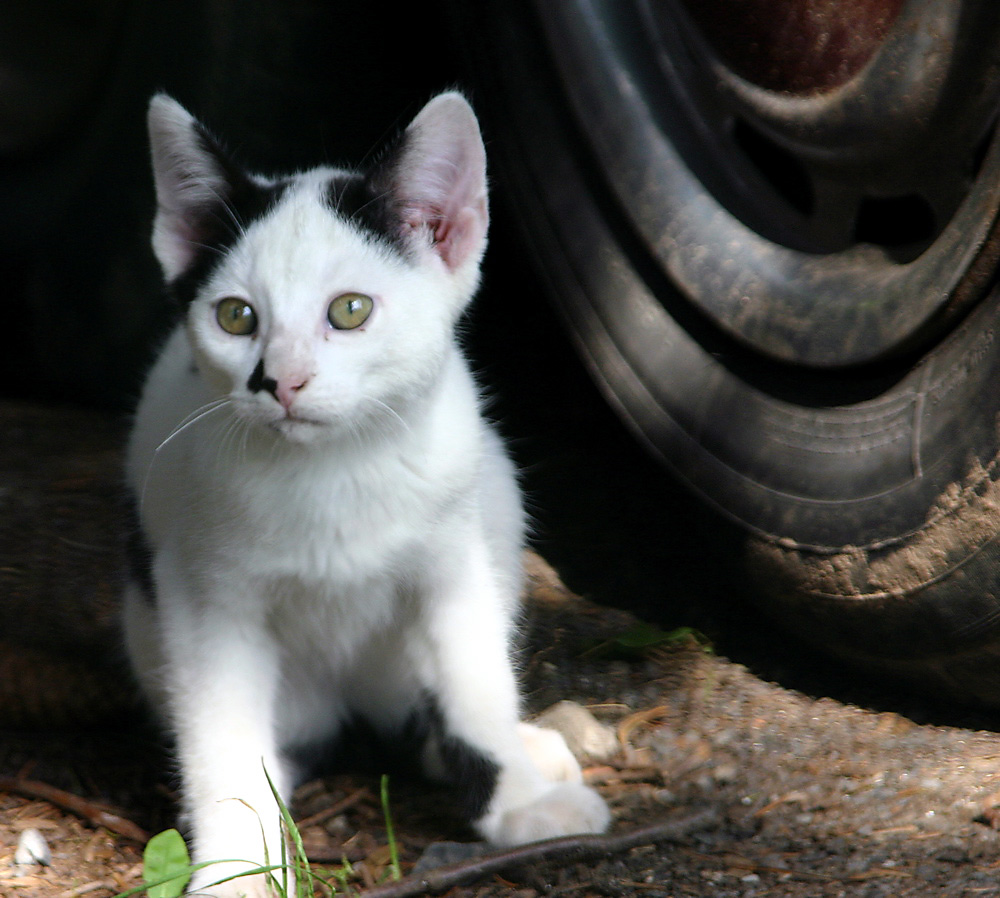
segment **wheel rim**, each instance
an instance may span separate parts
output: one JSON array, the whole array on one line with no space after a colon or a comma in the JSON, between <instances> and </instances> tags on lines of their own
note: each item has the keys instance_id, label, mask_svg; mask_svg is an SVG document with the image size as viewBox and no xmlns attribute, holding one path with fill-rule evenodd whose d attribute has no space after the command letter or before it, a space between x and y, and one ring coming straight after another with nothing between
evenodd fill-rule
<instances>
[{"instance_id":1,"label":"wheel rim","mask_svg":"<svg viewBox=\"0 0 1000 898\"><path fill-rule=\"evenodd\" d=\"M994 135L999 42L984 37L1000 33L1000 11L992 3L915 0L904 7L858 74L831 90L783 95L742 78L720 59L681 5L613 0L575 0L538 8L577 119L618 204L649 253L700 315L743 345L771 359L819 368L854 366L890 359L930 344L982 296L991 274L1000 197L1000 144Z\"/></svg>"}]
</instances>

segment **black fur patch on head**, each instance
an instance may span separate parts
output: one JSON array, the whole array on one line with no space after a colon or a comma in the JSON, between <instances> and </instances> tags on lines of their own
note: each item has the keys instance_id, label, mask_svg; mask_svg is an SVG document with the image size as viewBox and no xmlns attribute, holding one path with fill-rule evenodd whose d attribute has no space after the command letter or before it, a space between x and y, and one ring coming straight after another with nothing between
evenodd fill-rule
<instances>
[{"instance_id":1,"label":"black fur patch on head","mask_svg":"<svg viewBox=\"0 0 1000 898\"><path fill-rule=\"evenodd\" d=\"M226 186L225 192L201 211L195 224L196 253L192 262L184 272L167 285L170 296L182 308L186 308L194 299L199 289L225 255L241 238L248 227L271 211L288 188L289 181L280 181L272 185L261 185L255 181L227 155L215 139L198 125L198 135L205 152L210 154L224 175Z\"/></svg>"},{"instance_id":2,"label":"black fur patch on head","mask_svg":"<svg viewBox=\"0 0 1000 898\"><path fill-rule=\"evenodd\" d=\"M152 570L153 555L140 521L136 497L129 489L124 497L125 535L125 550L129 576L136 583L148 603L155 603L155 587Z\"/></svg>"},{"instance_id":3,"label":"black fur patch on head","mask_svg":"<svg viewBox=\"0 0 1000 898\"><path fill-rule=\"evenodd\" d=\"M406 248L403 228L391 194L379 189L371 178L358 175L344 174L332 177L328 185L325 198L328 207L339 217L352 223L368 234L385 243L401 254L405 254Z\"/></svg>"}]
</instances>

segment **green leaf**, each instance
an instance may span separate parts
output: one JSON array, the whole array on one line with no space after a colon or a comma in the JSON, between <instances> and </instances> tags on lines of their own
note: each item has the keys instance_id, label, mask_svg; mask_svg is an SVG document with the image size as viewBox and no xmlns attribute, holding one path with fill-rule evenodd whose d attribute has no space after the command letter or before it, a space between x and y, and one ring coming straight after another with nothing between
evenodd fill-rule
<instances>
[{"instance_id":1,"label":"green leaf","mask_svg":"<svg viewBox=\"0 0 1000 898\"><path fill-rule=\"evenodd\" d=\"M146 845L143 858L143 878L147 885L148 898L180 898L191 876L191 865L187 847L182 836L176 829L170 829L153 836Z\"/></svg>"},{"instance_id":2,"label":"green leaf","mask_svg":"<svg viewBox=\"0 0 1000 898\"><path fill-rule=\"evenodd\" d=\"M693 635L694 631L688 627L681 627L667 632L654 625L641 622L619 635L614 641L619 646L626 649L641 650L675 643L683 640Z\"/></svg>"},{"instance_id":3,"label":"green leaf","mask_svg":"<svg viewBox=\"0 0 1000 898\"><path fill-rule=\"evenodd\" d=\"M682 626L666 632L655 625L644 622L639 622L611 639L593 646L584 654L607 655L615 655L629 657L642 656L654 649L689 642L699 645L707 654L712 652L711 644L706 636L694 628Z\"/></svg>"}]
</instances>

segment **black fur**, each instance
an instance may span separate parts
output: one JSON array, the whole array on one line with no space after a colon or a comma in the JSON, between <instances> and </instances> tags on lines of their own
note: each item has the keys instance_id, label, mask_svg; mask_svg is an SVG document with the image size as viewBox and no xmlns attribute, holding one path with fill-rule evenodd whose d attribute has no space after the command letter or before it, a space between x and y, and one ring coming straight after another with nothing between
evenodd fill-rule
<instances>
[{"instance_id":1,"label":"black fur","mask_svg":"<svg viewBox=\"0 0 1000 898\"><path fill-rule=\"evenodd\" d=\"M446 783L458 793L457 808L467 820L473 821L483 816L494 793L500 768L496 763L462 740L449 733L438 703L429 693L412 712L399 730L390 733L382 732L360 715L355 715L343 724L331 743L296 748L288 752L289 758L306 774L317 775L340 769L353 769L370 773L399 772L412 776L419 776L423 773L419 761L428 742L437 747L446 775Z\"/></svg>"},{"instance_id":2,"label":"black fur","mask_svg":"<svg viewBox=\"0 0 1000 898\"><path fill-rule=\"evenodd\" d=\"M440 752L445 769L450 779L461 792L460 806L465 817L470 820L475 820L483 816L489 804L495 790L500 767L493 761L462 740L443 732L443 724L441 730Z\"/></svg>"},{"instance_id":3,"label":"black fur","mask_svg":"<svg viewBox=\"0 0 1000 898\"><path fill-rule=\"evenodd\" d=\"M351 222L370 235L387 244L400 254L405 255L407 249L401 220L391 192L379 188L378 183L374 178L347 174L333 177L327 188L326 199L328 207L340 217Z\"/></svg>"},{"instance_id":4,"label":"black fur","mask_svg":"<svg viewBox=\"0 0 1000 898\"><path fill-rule=\"evenodd\" d=\"M256 393L263 389L270 393L276 397L278 384L276 380L266 375L264 367L264 360L260 359L258 363L247 382L247 387L250 392Z\"/></svg>"}]
</instances>

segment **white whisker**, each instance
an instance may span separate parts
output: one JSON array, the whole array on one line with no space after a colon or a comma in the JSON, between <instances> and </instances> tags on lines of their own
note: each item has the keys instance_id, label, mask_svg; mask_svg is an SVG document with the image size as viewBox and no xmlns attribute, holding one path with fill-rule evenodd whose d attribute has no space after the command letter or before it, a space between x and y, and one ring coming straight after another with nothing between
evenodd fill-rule
<instances>
[{"instance_id":1,"label":"white whisker","mask_svg":"<svg viewBox=\"0 0 1000 898\"><path fill-rule=\"evenodd\" d=\"M229 219L228 223L220 216L213 214L222 226L230 230L234 238L240 239L246 235L246 227L235 208L227 197L209 184L204 185L210 190L215 197L217 202L227 214Z\"/></svg>"},{"instance_id":2,"label":"white whisker","mask_svg":"<svg viewBox=\"0 0 1000 898\"><path fill-rule=\"evenodd\" d=\"M230 401L228 397L223 397L212 401L203 405L186 416L156 448L154 451L154 456L179 434L202 418L229 403Z\"/></svg>"},{"instance_id":3,"label":"white whisker","mask_svg":"<svg viewBox=\"0 0 1000 898\"><path fill-rule=\"evenodd\" d=\"M366 396L365 400L388 412L390 417L394 418L402 427L405 431L410 431L410 425L398 412L385 402L372 396Z\"/></svg>"},{"instance_id":4,"label":"white whisker","mask_svg":"<svg viewBox=\"0 0 1000 898\"><path fill-rule=\"evenodd\" d=\"M217 442L216 460L216 464L221 463L223 456L229 455L233 450L233 445L236 441L242 420L234 416L230 418L224 423L222 432Z\"/></svg>"},{"instance_id":5,"label":"white whisker","mask_svg":"<svg viewBox=\"0 0 1000 898\"><path fill-rule=\"evenodd\" d=\"M203 405L186 416L177 425L157 446L154 450L144 478L142 492L140 498L140 511L144 506L145 498L150 478L160 453L174 438L205 417L229 404L229 397L219 398Z\"/></svg>"}]
</instances>

